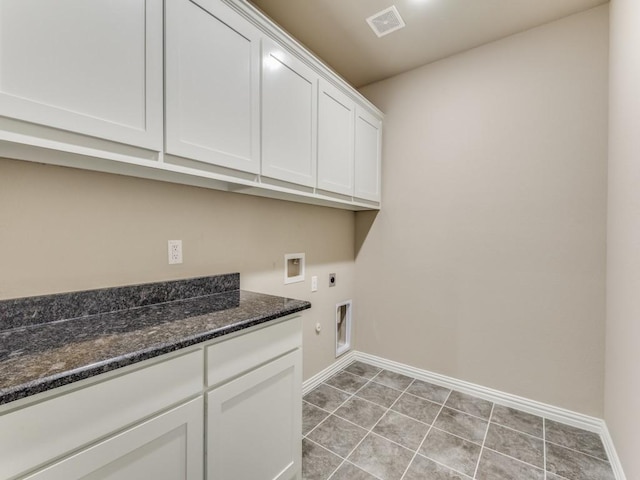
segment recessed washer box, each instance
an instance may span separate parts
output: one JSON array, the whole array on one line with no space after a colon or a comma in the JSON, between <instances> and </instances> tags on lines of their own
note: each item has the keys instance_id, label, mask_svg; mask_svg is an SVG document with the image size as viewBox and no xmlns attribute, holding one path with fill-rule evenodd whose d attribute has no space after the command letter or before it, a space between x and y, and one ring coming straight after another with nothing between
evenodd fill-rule
<instances>
[{"instance_id":1,"label":"recessed washer box","mask_svg":"<svg viewBox=\"0 0 640 480\"><path fill-rule=\"evenodd\" d=\"M305 253L297 253L295 254L285 254L284 284L287 284L305 281Z\"/></svg>"}]
</instances>

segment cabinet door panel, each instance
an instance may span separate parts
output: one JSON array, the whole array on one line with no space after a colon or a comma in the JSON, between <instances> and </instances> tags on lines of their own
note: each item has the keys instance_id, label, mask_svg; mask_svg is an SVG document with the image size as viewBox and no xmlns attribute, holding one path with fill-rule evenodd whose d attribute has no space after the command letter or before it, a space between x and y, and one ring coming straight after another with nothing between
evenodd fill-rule
<instances>
[{"instance_id":1,"label":"cabinet door panel","mask_svg":"<svg viewBox=\"0 0 640 480\"><path fill-rule=\"evenodd\" d=\"M319 87L318 158L318 188L346 195L353 195L354 139L355 104L343 93L322 79Z\"/></svg>"},{"instance_id":2,"label":"cabinet door panel","mask_svg":"<svg viewBox=\"0 0 640 480\"><path fill-rule=\"evenodd\" d=\"M166 40L166 76L167 126L166 149L168 153L252 173L259 173L259 104L260 32L221 2L205 0L195 2L188 0L174 0L167 3Z\"/></svg>"},{"instance_id":3,"label":"cabinet door panel","mask_svg":"<svg viewBox=\"0 0 640 480\"><path fill-rule=\"evenodd\" d=\"M317 75L307 66L270 40L263 38L262 94L262 174L269 177L306 186L315 186L316 172L316 145L317 103Z\"/></svg>"},{"instance_id":4,"label":"cabinet door panel","mask_svg":"<svg viewBox=\"0 0 640 480\"><path fill-rule=\"evenodd\" d=\"M301 353L298 349L211 391L208 395L208 447L207 480L245 479L250 480L288 480L300 478L301 464Z\"/></svg>"},{"instance_id":5,"label":"cabinet door panel","mask_svg":"<svg viewBox=\"0 0 640 480\"><path fill-rule=\"evenodd\" d=\"M380 201L381 147L381 121L361 108L357 108L356 116L355 135L355 190L354 195L359 198L374 201Z\"/></svg>"},{"instance_id":6,"label":"cabinet door panel","mask_svg":"<svg viewBox=\"0 0 640 480\"><path fill-rule=\"evenodd\" d=\"M60 0L53 2L33 0L3 0L0 4L0 115L160 151L162 142L162 0Z\"/></svg>"},{"instance_id":7,"label":"cabinet door panel","mask_svg":"<svg viewBox=\"0 0 640 480\"><path fill-rule=\"evenodd\" d=\"M165 480L199 480L203 478L203 399L200 397L183 405L134 427L78 453L28 477L27 480L138 480L142 479Z\"/></svg>"},{"instance_id":8,"label":"cabinet door panel","mask_svg":"<svg viewBox=\"0 0 640 480\"><path fill-rule=\"evenodd\" d=\"M120 376L97 382L87 386L0 416L0 478L12 478L36 465L42 464L112 433L201 391L203 374L203 350L197 350L155 363ZM1 434L12 431L11 435Z\"/></svg>"}]
</instances>

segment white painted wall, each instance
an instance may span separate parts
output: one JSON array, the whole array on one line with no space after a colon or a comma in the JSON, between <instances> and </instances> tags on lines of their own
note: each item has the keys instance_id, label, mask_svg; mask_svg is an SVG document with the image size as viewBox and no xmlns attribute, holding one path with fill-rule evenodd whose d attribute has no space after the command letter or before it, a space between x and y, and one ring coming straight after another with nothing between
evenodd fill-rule
<instances>
[{"instance_id":1,"label":"white painted wall","mask_svg":"<svg viewBox=\"0 0 640 480\"><path fill-rule=\"evenodd\" d=\"M605 419L628 479L640 479L640 365L640 3L636 0L613 0L611 4L610 33L610 88L608 202L606 368L605 394Z\"/></svg>"},{"instance_id":2,"label":"white painted wall","mask_svg":"<svg viewBox=\"0 0 640 480\"><path fill-rule=\"evenodd\" d=\"M359 212L356 217L356 347L365 352L601 418L603 411L604 357L608 30L608 9L606 5L504 39L361 89L386 114L383 150L383 210L376 216Z\"/></svg>"}]
</instances>

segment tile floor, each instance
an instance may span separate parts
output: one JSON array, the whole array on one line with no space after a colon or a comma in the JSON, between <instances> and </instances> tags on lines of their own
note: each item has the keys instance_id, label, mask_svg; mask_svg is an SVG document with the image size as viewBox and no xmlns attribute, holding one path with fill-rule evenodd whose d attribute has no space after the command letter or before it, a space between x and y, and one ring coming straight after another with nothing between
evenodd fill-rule
<instances>
[{"instance_id":1,"label":"tile floor","mask_svg":"<svg viewBox=\"0 0 640 480\"><path fill-rule=\"evenodd\" d=\"M499 405L468 395L359 362L354 362L306 395L303 402L303 479L308 480L430 480L450 479L470 480L615 480L599 435Z\"/></svg>"}]
</instances>

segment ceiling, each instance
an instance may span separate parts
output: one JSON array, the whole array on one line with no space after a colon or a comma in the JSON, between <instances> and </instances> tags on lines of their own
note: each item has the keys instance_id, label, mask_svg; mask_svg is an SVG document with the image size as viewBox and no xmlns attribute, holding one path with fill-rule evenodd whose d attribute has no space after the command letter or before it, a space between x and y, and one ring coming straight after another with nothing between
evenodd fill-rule
<instances>
[{"instance_id":1,"label":"ceiling","mask_svg":"<svg viewBox=\"0 0 640 480\"><path fill-rule=\"evenodd\" d=\"M384 79L431 62L607 2L607 0L249 0L318 56L354 86L360 87L375 81ZM378 39L366 22L366 18L394 4L407 26Z\"/></svg>"}]
</instances>

